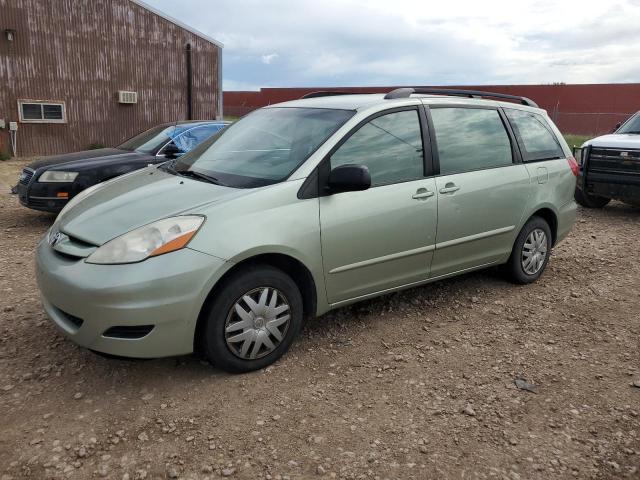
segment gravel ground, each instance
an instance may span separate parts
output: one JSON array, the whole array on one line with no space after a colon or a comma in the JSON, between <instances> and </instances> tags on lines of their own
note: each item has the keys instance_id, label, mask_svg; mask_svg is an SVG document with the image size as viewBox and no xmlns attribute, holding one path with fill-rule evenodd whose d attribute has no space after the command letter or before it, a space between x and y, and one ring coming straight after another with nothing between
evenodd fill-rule
<instances>
[{"instance_id":1,"label":"gravel ground","mask_svg":"<svg viewBox=\"0 0 640 480\"><path fill-rule=\"evenodd\" d=\"M602 211L582 211L570 237L555 249L547 271L538 283L525 287L510 285L491 269L344 308L309 322L287 356L267 370L239 376L225 374L191 357L144 361L124 361L103 358L77 347L58 334L41 310L33 272L33 248L54 217L21 208L5 182L0 187L0 478L101 478L130 479L187 478L297 479L302 478L497 478L501 479L640 478L640 249L640 211L616 202ZM535 385L536 394L516 387L516 377ZM0 176L8 169L19 169L19 162L0 166Z\"/></svg>"}]
</instances>

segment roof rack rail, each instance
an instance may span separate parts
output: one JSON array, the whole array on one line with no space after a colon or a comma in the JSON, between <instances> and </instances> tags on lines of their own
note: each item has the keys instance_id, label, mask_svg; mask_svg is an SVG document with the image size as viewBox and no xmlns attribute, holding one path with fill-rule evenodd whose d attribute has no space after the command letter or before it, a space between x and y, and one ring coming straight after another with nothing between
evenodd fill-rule
<instances>
[{"instance_id":1,"label":"roof rack rail","mask_svg":"<svg viewBox=\"0 0 640 480\"><path fill-rule=\"evenodd\" d=\"M317 91L313 92L310 92L299 98L304 99L322 97L332 96L347 95L370 94L372 92L360 92L338 91Z\"/></svg>"},{"instance_id":2,"label":"roof rack rail","mask_svg":"<svg viewBox=\"0 0 640 480\"><path fill-rule=\"evenodd\" d=\"M473 90L455 89L448 89L424 87L405 87L393 90L386 94L384 98L387 99L408 98L413 94L429 94L455 96L462 96L472 98L480 98L487 97L500 99L515 100L524 105L538 108L538 105L532 100L526 97L519 96L500 93Z\"/></svg>"}]
</instances>

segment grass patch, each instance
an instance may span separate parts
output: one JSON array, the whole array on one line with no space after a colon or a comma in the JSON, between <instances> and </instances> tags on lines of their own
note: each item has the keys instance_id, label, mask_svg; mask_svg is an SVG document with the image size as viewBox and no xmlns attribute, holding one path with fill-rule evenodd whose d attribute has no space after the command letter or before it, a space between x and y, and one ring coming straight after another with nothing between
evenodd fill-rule
<instances>
[{"instance_id":1,"label":"grass patch","mask_svg":"<svg viewBox=\"0 0 640 480\"><path fill-rule=\"evenodd\" d=\"M593 136L584 135L564 134L563 135L565 140L571 149L575 146L580 147L583 143L591 138L593 138Z\"/></svg>"}]
</instances>

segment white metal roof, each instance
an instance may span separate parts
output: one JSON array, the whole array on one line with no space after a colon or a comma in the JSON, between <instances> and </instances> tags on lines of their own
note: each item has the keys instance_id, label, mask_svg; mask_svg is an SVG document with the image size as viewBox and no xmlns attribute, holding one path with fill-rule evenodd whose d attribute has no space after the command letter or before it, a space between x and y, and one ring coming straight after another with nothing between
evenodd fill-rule
<instances>
[{"instance_id":1,"label":"white metal roof","mask_svg":"<svg viewBox=\"0 0 640 480\"><path fill-rule=\"evenodd\" d=\"M207 41L212 43L221 48L225 47L222 43L203 33L193 28L170 16L160 11L144 2L140 0L129 0L132 2L146 9L170 22L198 36Z\"/></svg>"}]
</instances>

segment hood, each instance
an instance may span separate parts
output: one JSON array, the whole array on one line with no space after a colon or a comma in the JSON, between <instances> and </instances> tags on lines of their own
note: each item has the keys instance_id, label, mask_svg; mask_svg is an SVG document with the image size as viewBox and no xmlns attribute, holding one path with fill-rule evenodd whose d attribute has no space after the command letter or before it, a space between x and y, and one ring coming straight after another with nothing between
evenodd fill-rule
<instances>
[{"instance_id":1,"label":"hood","mask_svg":"<svg viewBox=\"0 0 640 480\"><path fill-rule=\"evenodd\" d=\"M145 168L98 185L93 191L57 219L58 228L66 234L95 245L101 245L114 238L134 229L160 219L193 211L199 207L245 194L249 191L220 186L192 179L176 176L155 168Z\"/></svg>"},{"instance_id":2,"label":"hood","mask_svg":"<svg viewBox=\"0 0 640 480\"><path fill-rule=\"evenodd\" d=\"M607 134L587 141L583 146L587 146L590 145L595 147L633 149L640 149L640 134Z\"/></svg>"},{"instance_id":3,"label":"hood","mask_svg":"<svg viewBox=\"0 0 640 480\"><path fill-rule=\"evenodd\" d=\"M74 162L116 156L141 155L137 152L124 150L113 148L105 148L103 149L99 149L83 151L43 157L29 164L28 167L36 170L43 167L55 166Z\"/></svg>"}]
</instances>

